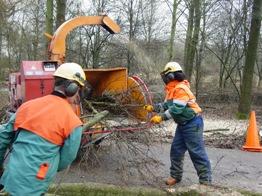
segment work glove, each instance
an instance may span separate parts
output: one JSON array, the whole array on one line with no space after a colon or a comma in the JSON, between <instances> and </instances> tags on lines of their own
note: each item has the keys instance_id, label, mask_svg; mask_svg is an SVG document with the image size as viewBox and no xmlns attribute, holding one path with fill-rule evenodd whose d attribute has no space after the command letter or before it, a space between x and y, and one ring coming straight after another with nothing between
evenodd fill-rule
<instances>
[{"instance_id":1,"label":"work glove","mask_svg":"<svg viewBox=\"0 0 262 196\"><path fill-rule=\"evenodd\" d=\"M161 116L160 115L156 115L154 116L150 119L150 121L151 123L158 124L162 122L163 120Z\"/></svg>"},{"instance_id":2,"label":"work glove","mask_svg":"<svg viewBox=\"0 0 262 196\"><path fill-rule=\"evenodd\" d=\"M154 107L151 105L145 105L143 108L148 112L153 112L154 111Z\"/></svg>"}]
</instances>

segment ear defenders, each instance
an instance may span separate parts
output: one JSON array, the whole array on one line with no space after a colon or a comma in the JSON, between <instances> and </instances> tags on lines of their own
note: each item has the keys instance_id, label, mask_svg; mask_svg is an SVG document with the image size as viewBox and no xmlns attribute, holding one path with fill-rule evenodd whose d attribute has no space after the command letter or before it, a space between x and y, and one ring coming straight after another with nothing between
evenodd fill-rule
<instances>
[{"instance_id":1,"label":"ear defenders","mask_svg":"<svg viewBox=\"0 0 262 196\"><path fill-rule=\"evenodd\" d=\"M74 81L67 80L64 85L65 89L64 91L66 96L68 97L72 97L73 96L78 92L79 88L80 88L78 84Z\"/></svg>"},{"instance_id":2,"label":"ear defenders","mask_svg":"<svg viewBox=\"0 0 262 196\"><path fill-rule=\"evenodd\" d=\"M162 80L163 80L165 84L167 84L172 81L175 80L175 77L173 72L170 72L166 74L164 73L161 74Z\"/></svg>"},{"instance_id":3,"label":"ear defenders","mask_svg":"<svg viewBox=\"0 0 262 196\"><path fill-rule=\"evenodd\" d=\"M166 77L169 82L175 80L175 77L173 72L169 72L171 73L166 74Z\"/></svg>"}]
</instances>

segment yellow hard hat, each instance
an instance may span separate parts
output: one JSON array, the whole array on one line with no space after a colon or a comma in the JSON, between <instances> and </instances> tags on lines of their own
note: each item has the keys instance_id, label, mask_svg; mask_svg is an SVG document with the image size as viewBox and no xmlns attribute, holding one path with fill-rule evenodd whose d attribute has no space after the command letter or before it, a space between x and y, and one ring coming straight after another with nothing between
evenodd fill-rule
<instances>
[{"instance_id":1,"label":"yellow hard hat","mask_svg":"<svg viewBox=\"0 0 262 196\"><path fill-rule=\"evenodd\" d=\"M63 78L70 80L75 81L78 83L82 86L84 86L86 78L85 74L82 68L79 64L75 63L63 63L65 64L61 64L54 73L53 76L55 76Z\"/></svg>"},{"instance_id":2,"label":"yellow hard hat","mask_svg":"<svg viewBox=\"0 0 262 196\"><path fill-rule=\"evenodd\" d=\"M171 72L182 71L183 71L180 65L176 62L168 62L165 66L165 67L162 73L166 74Z\"/></svg>"}]
</instances>

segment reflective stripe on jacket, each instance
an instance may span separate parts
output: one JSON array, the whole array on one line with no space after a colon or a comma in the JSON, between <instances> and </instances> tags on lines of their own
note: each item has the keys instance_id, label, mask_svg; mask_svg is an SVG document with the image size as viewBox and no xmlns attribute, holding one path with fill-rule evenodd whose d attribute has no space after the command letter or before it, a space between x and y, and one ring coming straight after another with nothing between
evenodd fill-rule
<instances>
[{"instance_id":1,"label":"reflective stripe on jacket","mask_svg":"<svg viewBox=\"0 0 262 196\"><path fill-rule=\"evenodd\" d=\"M159 110L164 110L164 112L162 116L164 120L172 119L178 124L184 124L186 123L195 117L197 113L201 112L201 109L195 101L195 97L191 91L190 90L189 83L187 80L181 81L183 82L173 81L168 83L165 88L166 93L165 102L160 104L161 105L156 108L162 108Z\"/></svg>"},{"instance_id":2,"label":"reflective stripe on jacket","mask_svg":"<svg viewBox=\"0 0 262 196\"><path fill-rule=\"evenodd\" d=\"M186 80L185 80L181 82L175 81L173 81L167 84L166 89L166 96L165 101L169 101L172 100L175 104L187 106L194 110L195 113L199 113L202 111L198 104L196 103L196 99L192 92L191 91L189 86L189 82Z\"/></svg>"},{"instance_id":3,"label":"reflective stripe on jacket","mask_svg":"<svg viewBox=\"0 0 262 196\"><path fill-rule=\"evenodd\" d=\"M43 97L31 100L21 105L18 109L16 116L14 127L15 131L21 128L32 132L54 144L59 145L63 145L64 141L69 135L73 129L77 127L82 125L81 121L75 114L67 100L57 96L53 95L48 95Z\"/></svg>"}]
</instances>

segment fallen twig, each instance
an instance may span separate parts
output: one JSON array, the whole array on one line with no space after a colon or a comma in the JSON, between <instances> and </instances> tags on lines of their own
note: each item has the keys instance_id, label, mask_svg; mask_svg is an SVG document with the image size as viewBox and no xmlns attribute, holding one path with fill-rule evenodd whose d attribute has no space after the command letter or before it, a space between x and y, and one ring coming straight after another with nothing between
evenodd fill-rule
<instances>
[{"instance_id":1,"label":"fallen twig","mask_svg":"<svg viewBox=\"0 0 262 196\"><path fill-rule=\"evenodd\" d=\"M90 101L91 104L96 105L108 106L112 106L127 107L143 107L143 105L139 104L120 104L116 103L102 102L98 102Z\"/></svg>"},{"instance_id":2,"label":"fallen twig","mask_svg":"<svg viewBox=\"0 0 262 196\"><path fill-rule=\"evenodd\" d=\"M204 132L214 132L225 131L229 131L231 129L211 129L209 130L204 130Z\"/></svg>"}]
</instances>

